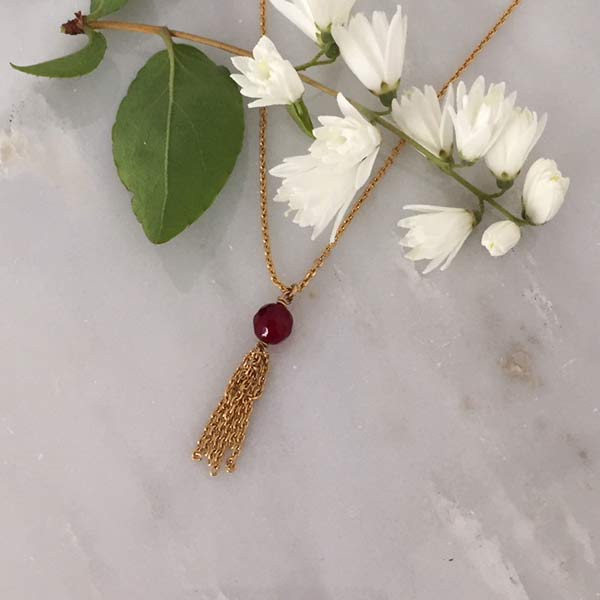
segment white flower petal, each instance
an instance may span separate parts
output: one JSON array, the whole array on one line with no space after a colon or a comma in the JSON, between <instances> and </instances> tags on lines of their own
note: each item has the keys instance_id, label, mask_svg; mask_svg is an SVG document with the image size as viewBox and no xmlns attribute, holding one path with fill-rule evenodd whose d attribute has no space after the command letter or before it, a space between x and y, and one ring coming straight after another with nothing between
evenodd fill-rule
<instances>
[{"instance_id":1,"label":"white flower petal","mask_svg":"<svg viewBox=\"0 0 600 600\"><path fill-rule=\"evenodd\" d=\"M332 28L332 34L340 50L341 55L347 65L357 78L370 90L375 93L380 93L384 89L392 89L396 88L401 77L403 68L407 29L407 21L399 5L390 23L384 13L378 10L372 13L371 21L362 13L357 13L351 17L346 25L337 25Z\"/></svg>"},{"instance_id":2,"label":"white flower petal","mask_svg":"<svg viewBox=\"0 0 600 600\"><path fill-rule=\"evenodd\" d=\"M310 38L315 42L319 42L319 31L327 31L333 25L346 24L349 18L350 12L356 0L271 0L271 4Z\"/></svg>"},{"instance_id":3,"label":"white flower petal","mask_svg":"<svg viewBox=\"0 0 600 600\"><path fill-rule=\"evenodd\" d=\"M341 55L349 68L365 87L373 91L379 91L381 87L381 76L373 66L373 62L363 48L360 40L348 30L341 26L336 26L332 28L332 34L340 50Z\"/></svg>"},{"instance_id":4,"label":"white flower petal","mask_svg":"<svg viewBox=\"0 0 600 600\"><path fill-rule=\"evenodd\" d=\"M398 5L395 13L391 20L387 36L382 35L380 39L386 41L384 57L384 63L385 67L384 76L384 81L391 82L400 80L402 74L404 63L408 21L406 16L402 17L402 7Z\"/></svg>"},{"instance_id":5,"label":"white flower petal","mask_svg":"<svg viewBox=\"0 0 600 600\"><path fill-rule=\"evenodd\" d=\"M405 205L403 210L410 210L422 212L426 213L429 212L437 213L448 212L465 212L465 209L461 208L432 205L418 204L412 205Z\"/></svg>"},{"instance_id":6,"label":"white flower petal","mask_svg":"<svg viewBox=\"0 0 600 600\"><path fill-rule=\"evenodd\" d=\"M440 267L440 271L445 271L450 265L462 247L464 243L472 231L470 230L465 233L463 237L461 238L455 243L454 247L446 259L445 263Z\"/></svg>"},{"instance_id":7,"label":"white flower petal","mask_svg":"<svg viewBox=\"0 0 600 600\"><path fill-rule=\"evenodd\" d=\"M294 2L287 0L270 0L272 5L283 15L294 24L311 39L316 42L317 40L317 30L314 19L306 1L302 2ZM303 8L299 7L304 4Z\"/></svg>"},{"instance_id":8,"label":"white flower petal","mask_svg":"<svg viewBox=\"0 0 600 600\"><path fill-rule=\"evenodd\" d=\"M364 116L360 112L357 108L348 101L342 93L338 93L336 97L337 102L340 109L345 118L356 119L356 120L365 124L368 124L368 122Z\"/></svg>"}]
</instances>

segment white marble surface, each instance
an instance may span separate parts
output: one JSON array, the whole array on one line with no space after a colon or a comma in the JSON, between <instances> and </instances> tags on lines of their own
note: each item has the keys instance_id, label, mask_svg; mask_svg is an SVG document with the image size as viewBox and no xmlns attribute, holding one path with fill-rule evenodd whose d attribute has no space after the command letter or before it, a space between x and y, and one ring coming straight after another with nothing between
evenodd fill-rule
<instances>
[{"instance_id":1,"label":"white marble surface","mask_svg":"<svg viewBox=\"0 0 600 600\"><path fill-rule=\"evenodd\" d=\"M0 410L0 598L8 600L393 600L593 600L600 597L600 383L599 358L600 180L598 173L600 81L597 1L527 0L467 75L485 74L520 90L520 102L550 113L550 124L536 154L554 157L573 180L567 206L550 226L527 233L517 250L501 260L487 257L474 235L448 272L422 278L401 255L396 224L404 202L468 202L468 197L412 154L403 156L309 290L295 304L296 331L290 341L275 350L268 392L257 408L238 474L213 479L189 458L195 439L235 366L253 342L249 324L256 306L275 297L263 267L257 221L256 112L249 112L246 144L234 175L217 203L186 233L162 248L149 244L136 222L111 160L110 129L118 103L134 73L161 43L143 36L110 33L108 59L94 75L77 81L42 81L11 71L6 62L26 63L61 52L78 42L55 34L58 23L80 6L76 0L1 0L0 5L0 129L12 130L12 145L5 145L0 180L1 399ZM405 1L411 27L405 83L442 82L498 15L507 0ZM255 2L132 0L122 16L206 34L248 47L256 38ZM274 209L275 249L285 276L298 277L318 248ZM305 144L281 114L273 116L272 163ZM273 13L273 38L287 41L295 61L310 56L310 43ZM358 95L354 81L341 65L316 75ZM334 104L310 91L308 97L315 110L332 112ZM391 0L358 2L362 8L394 5Z\"/></svg>"}]
</instances>

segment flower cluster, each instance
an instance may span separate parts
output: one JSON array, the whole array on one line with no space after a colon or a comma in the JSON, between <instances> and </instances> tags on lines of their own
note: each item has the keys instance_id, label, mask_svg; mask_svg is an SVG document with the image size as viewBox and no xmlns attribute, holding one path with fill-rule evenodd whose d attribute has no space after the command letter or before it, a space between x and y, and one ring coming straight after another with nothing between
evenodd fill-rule
<instances>
[{"instance_id":1,"label":"flower cluster","mask_svg":"<svg viewBox=\"0 0 600 600\"><path fill-rule=\"evenodd\" d=\"M407 35L407 19L399 5L390 19L384 12L374 11L370 17L360 12L352 14L355 0L271 0L273 6L317 44L318 52L312 60L296 68L282 57L271 41L263 36L253 50L253 56L231 59L241 74L232 75L244 95L255 99L249 106L286 105L291 116L313 139L307 154L288 158L269 172L282 180L274 201L287 203L294 222L303 227L312 227L312 239L316 238L333 222L329 238L333 240L356 194L369 178L381 144L378 125L398 135L437 167L476 196L478 208L472 209L415 204L403 207L418 214L399 220L398 226L408 230L400 242L409 260L429 260L425 273L437 268L446 269L482 218L485 206L491 206L505 218L491 224L483 233L481 243L492 256L503 256L519 242L523 227L543 224L555 217L563 202L570 183L551 159L539 158L528 169L522 189L520 215L512 214L501 202L502 196L512 187L546 126L547 116L516 105L516 92L507 93L504 82L487 86L484 77L479 76L469 88L461 81L440 99L432 86L409 88L397 98L403 70ZM304 86L298 71L333 62L340 56L355 76L381 103L385 110L377 112L336 94L342 116L319 116L320 126L313 128L309 112L303 100ZM487 194L463 177L461 170L482 161L495 179L497 191Z\"/></svg>"},{"instance_id":2,"label":"flower cluster","mask_svg":"<svg viewBox=\"0 0 600 600\"><path fill-rule=\"evenodd\" d=\"M477 193L482 205L485 200L491 201L511 218L494 223L485 230L481 242L492 256L502 256L515 246L521 238L521 227L528 224L541 225L556 215L564 200L570 180L562 176L555 162L547 159L539 159L532 164L526 177L522 195L522 218L516 217L498 205L496 199L511 187L545 128L548 116L538 117L537 113L525 108L515 107L516 93L506 95L504 84L491 84L486 91L485 79L480 75L468 91L463 81L458 84L455 103L452 85L442 108L433 89L429 85L422 91L413 88L392 104L392 115L397 125L434 158L447 163L443 168L455 174L454 167L473 165L482 158L496 179L499 192L492 194ZM471 217L469 230L465 236L466 215L462 220L438 206L437 219L432 218L433 207L425 207L428 213L401 220L397 225L410 230L400 243L413 248L406 257L413 260L430 259L426 272L443 263L442 270L448 266L481 217L481 213L467 211ZM455 166L453 158L454 144L460 162ZM422 210L420 206L406 206L407 209ZM446 224L446 230L441 227L442 219Z\"/></svg>"}]
</instances>

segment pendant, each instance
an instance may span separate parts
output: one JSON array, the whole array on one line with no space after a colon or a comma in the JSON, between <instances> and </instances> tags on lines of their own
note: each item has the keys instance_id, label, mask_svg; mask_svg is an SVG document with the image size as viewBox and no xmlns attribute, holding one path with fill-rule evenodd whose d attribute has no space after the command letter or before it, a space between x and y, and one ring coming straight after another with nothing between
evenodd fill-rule
<instances>
[{"instance_id":1,"label":"pendant","mask_svg":"<svg viewBox=\"0 0 600 600\"><path fill-rule=\"evenodd\" d=\"M222 399L207 424L192 456L193 460L199 461L206 458L212 477L217 475L224 459L227 472L234 472L245 439L248 425L255 401L261 397L264 391L269 365L268 345L280 343L290 335L293 325L293 317L286 305L286 301L282 298L278 302L267 304L260 308L253 320L255 334L259 341L256 345L245 357L229 381Z\"/></svg>"}]
</instances>

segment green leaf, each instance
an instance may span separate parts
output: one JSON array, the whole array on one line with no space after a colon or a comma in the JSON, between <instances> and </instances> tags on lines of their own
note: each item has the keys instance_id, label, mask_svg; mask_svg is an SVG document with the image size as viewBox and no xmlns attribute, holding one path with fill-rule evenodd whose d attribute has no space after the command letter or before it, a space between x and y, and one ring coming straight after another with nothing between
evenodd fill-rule
<instances>
[{"instance_id":1,"label":"green leaf","mask_svg":"<svg viewBox=\"0 0 600 600\"><path fill-rule=\"evenodd\" d=\"M113 13L123 8L125 4L127 4L128 0L92 0L90 10L90 14L87 18L91 21L96 20Z\"/></svg>"},{"instance_id":2,"label":"green leaf","mask_svg":"<svg viewBox=\"0 0 600 600\"><path fill-rule=\"evenodd\" d=\"M33 65L27 66L17 66L11 63L11 66L15 69L25 73L37 76L55 78L65 78L78 77L89 73L98 67L102 61L107 47L106 39L103 35L87 27L85 31L88 37L88 42L86 46L80 50L74 53L63 57Z\"/></svg>"},{"instance_id":3,"label":"green leaf","mask_svg":"<svg viewBox=\"0 0 600 600\"><path fill-rule=\"evenodd\" d=\"M181 44L173 45L169 37L167 41L168 49L155 54L140 71L130 87L119 109L113 131L113 154L121 180L133 194L132 207L148 238L155 243L164 243L177 235L193 222L211 205L231 173L242 145L244 129L244 116L241 96L227 69L218 66L196 48Z\"/></svg>"}]
</instances>

